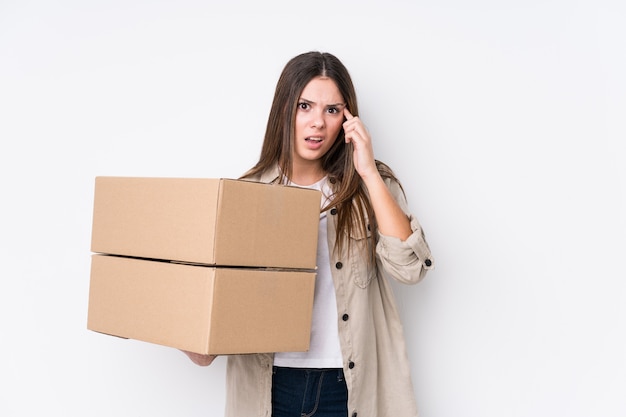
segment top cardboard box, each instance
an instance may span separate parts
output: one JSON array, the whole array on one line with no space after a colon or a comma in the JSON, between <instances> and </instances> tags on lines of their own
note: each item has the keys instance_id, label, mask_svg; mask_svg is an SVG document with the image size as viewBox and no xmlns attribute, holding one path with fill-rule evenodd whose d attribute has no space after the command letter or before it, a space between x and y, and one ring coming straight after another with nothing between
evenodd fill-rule
<instances>
[{"instance_id":1,"label":"top cardboard box","mask_svg":"<svg viewBox=\"0 0 626 417\"><path fill-rule=\"evenodd\" d=\"M315 269L321 193L316 190L230 179L123 177L102 177L96 177L95 188L91 250L96 253L224 266L240 266L309 269Z\"/></svg>"}]
</instances>

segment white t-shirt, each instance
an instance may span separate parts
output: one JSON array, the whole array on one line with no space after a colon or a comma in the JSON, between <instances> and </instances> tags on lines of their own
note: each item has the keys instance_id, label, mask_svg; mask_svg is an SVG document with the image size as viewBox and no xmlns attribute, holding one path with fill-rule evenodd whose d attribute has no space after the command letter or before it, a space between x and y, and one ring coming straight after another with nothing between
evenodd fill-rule
<instances>
[{"instance_id":1,"label":"white t-shirt","mask_svg":"<svg viewBox=\"0 0 626 417\"><path fill-rule=\"evenodd\" d=\"M327 211L320 214L317 256L317 272L312 317L310 348L307 352L277 352L274 356L274 365L282 367L305 368L339 368L343 367L343 362L338 334L338 317L335 290L330 267L329 251L327 237ZM327 177L312 185L304 187L292 183L291 185L307 188L319 189L322 193L321 206L325 206L329 200L332 192L327 183Z\"/></svg>"}]
</instances>

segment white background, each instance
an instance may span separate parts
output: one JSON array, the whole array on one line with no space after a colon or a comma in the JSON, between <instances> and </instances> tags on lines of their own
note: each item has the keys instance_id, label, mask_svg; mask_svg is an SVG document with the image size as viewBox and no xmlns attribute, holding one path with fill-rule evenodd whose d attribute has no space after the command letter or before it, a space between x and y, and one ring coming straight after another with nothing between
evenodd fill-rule
<instances>
[{"instance_id":1,"label":"white background","mask_svg":"<svg viewBox=\"0 0 626 417\"><path fill-rule=\"evenodd\" d=\"M228 7L205 1L86 1L0 0L0 265L0 381L0 416L219 416L223 412L225 357L206 368L196 367L181 353L170 348L96 334L86 329L93 185L96 175L203 177L237 177L257 160L276 80L287 59L309 50L330 51L343 60L355 80L362 116L374 139L377 158L391 164L405 186L412 209L424 226L438 266L421 285L397 288L410 351L416 393L422 417L583 416L626 416L626 293L626 171L625 132L626 16L624 2L587 0L361 2L230 2Z\"/></svg>"}]
</instances>

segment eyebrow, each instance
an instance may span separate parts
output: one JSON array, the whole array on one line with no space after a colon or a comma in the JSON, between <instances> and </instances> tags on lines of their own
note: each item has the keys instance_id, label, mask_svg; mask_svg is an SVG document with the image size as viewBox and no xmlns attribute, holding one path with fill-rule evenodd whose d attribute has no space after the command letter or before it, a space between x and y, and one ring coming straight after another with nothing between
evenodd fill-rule
<instances>
[{"instance_id":1,"label":"eyebrow","mask_svg":"<svg viewBox=\"0 0 626 417\"><path fill-rule=\"evenodd\" d=\"M347 105L347 103L343 102L342 103L338 103L332 104L327 105L326 107L346 107ZM304 98L300 98L300 100L299 101L308 103L309 104L318 104L310 100Z\"/></svg>"}]
</instances>

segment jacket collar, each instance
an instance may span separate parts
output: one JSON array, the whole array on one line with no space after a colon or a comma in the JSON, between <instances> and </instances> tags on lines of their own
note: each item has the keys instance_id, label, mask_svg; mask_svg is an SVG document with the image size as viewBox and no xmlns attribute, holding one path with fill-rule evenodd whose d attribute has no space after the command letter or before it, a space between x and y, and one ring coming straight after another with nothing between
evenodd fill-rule
<instances>
[{"instance_id":1,"label":"jacket collar","mask_svg":"<svg viewBox=\"0 0 626 417\"><path fill-rule=\"evenodd\" d=\"M260 182L265 183L273 183L279 180L280 172L278 165L274 165L271 169L269 169L262 173L260 178Z\"/></svg>"},{"instance_id":2,"label":"jacket collar","mask_svg":"<svg viewBox=\"0 0 626 417\"><path fill-rule=\"evenodd\" d=\"M259 182L266 183L277 183L280 177L280 170L277 164L276 164L271 168L262 173L260 177ZM329 177L329 182L332 189L336 189L336 181L334 177Z\"/></svg>"}]
</instances>

